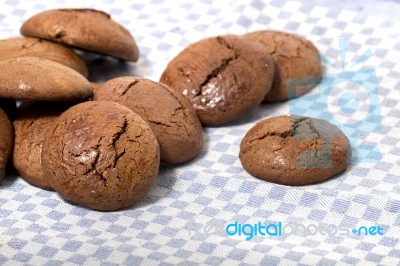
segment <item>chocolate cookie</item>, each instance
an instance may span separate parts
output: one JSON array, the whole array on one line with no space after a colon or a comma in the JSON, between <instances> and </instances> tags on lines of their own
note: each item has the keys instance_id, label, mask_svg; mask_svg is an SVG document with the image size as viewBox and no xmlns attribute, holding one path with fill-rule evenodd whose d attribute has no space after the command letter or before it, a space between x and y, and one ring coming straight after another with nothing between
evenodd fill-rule
<instances>
[{"instance_id":1,"label":"chocolate cookie","mask_svg":"<svg viewBox=\"0 0 400 266\"><path fill-rule=\"evenodd\" d=\"M0 61L0 98L10 98L24 100L59 101L71 101L81 99L85 99L91 97L93 93L91 86L87 79L73 69L52 61L43 58L33 57L19 57Z\"/></svg>"},{"instance_id":2,"label":"chocolate cookie","mask_svg":"<svg viewBox=\"0 0 400 266\"><path fill-rule=\"evenodd\" d=\"M27 37L19 37L15 38L0 40L0 61L5 60L12 58L24 56L30 56L44 58L62 64L71 68L75 70L81 74L86 77L88 76L88 70L83 60L72 50L62 45L40 39Z\"/></svg>"},{"instance_id":3,"label":"chocolate cookie","mask_svg":"<svg viewBox=\"0 0 400 266\"><path fill-rule=\"evenodd\" d=\"M203 133L201 124L187 99L175 91L162 84L144 78L126 77L121 77L110 80L95 90L93 100L108 100L117 102L131 109L146 121L154 133L160 146L160 152L161 160L167 163L174 164L183 163L189 161L195 157L200 153L203 143Z\"/></svg>"},{"instance_id":4,"label":"chocolate cookie","mask_svg":"<svg viewBox=\"0 0 400 266\"><path fill-rule=\"evenodd\" d=\"M196 111L201 121L205 125L215 126L238 119L260 104L271 86L274 73L274 67L273 60L265 49L258 43L239 36L229 35L204 39L188 46L171 61L161 76L160 81L168 85L188 98Z\"/></svg>"},{"instance_id":5,"label":"chocolate cookie","mask_svg":"<svg viewBox=\"0 0 400 266\"><path fill-rule=\"evenodd\" d=\"M241 144L239 157L245 170L255 177L268 181L288 185L306 185L322 181L334 176L346 169L349 160L351 156L351 148L348 140L342 131L335 126L323 120L301 116L280 116L261 121L248 131Z\"/></svg>"},{"instance_id":6,"label":"chocolate cookie","mask_svg":"<svg viewBox=\"0 0 400 266\"><path fill-rule=\"evenodd\" d=\"M69 45L86 50L116 57L125 60L137 62L139 55L139 51L134 39L130 33L118 23L111 19L110 15L104 12L93 9L54 9L39 13L27 20L21 27L21 34L25 36L29 36L41 38Z\"/></svg>"},{"instance_id":7,"label":"chocolate cookie","mask_svg":"<svg viewBox=\"0 0 400 266\"><path fill-rule=\"evenodd\" d=\"M322 68L317 48L308 40L296 35L277 31L258 31L243 35L249 40L255 41L263 45L273 58L275 63L275 76L273 82L271 91L267 95L264 100L266 102L278 102L298 97L306 93L316 86L320 80L322 75ZM291 82L290 87L287 87L287 82Z\"/></svg>"},{"instance_id":8,"label":"chocolate cookie","mask_svg":"<svg viewBox=\"0 0 400 266\"><path fill-rule=\"evenodd\" d=\"M144 120L128 108L114 102L104 101L91 101L76 105L64 112L49 129L43 145L42 154L42 164L44 173L53 189L57 191L64 199L96 210L109 211L116 210L127 207L143 198L151 188L158 173L159 163L159 146L153 133Z\"/></svg>"},{"instance_id":9,"label":"chocolate cookie","mask_svg":"<svg viewBox=\"0 0 400 266\"><path fill-rule=\"evenodd\" d=\"M15 133L15 138L13 156L13 163L14 167L22 178L32 185L45 189L52 190L47 178L43 173L41 160L42 148L44 139L50 125L54 123L57 117L68 108L58 104L47 104L41 103L40 106L37 104L21 113L13 122Z\"/></svg>"},{"instance_id":10,"label":"chocolate cookie","mask_svg":"<svg viewBox=\"0 0 400 266\"><path fill-rule=\"evenodd\" d=\"M5 170L6 164L8 160L12 150L14 133L13 130L12 125L9 119L2 109L0 107L0 133L1 131L0 138L0 178L3 178L5 175Z\"/></svg>"}]
</instances>

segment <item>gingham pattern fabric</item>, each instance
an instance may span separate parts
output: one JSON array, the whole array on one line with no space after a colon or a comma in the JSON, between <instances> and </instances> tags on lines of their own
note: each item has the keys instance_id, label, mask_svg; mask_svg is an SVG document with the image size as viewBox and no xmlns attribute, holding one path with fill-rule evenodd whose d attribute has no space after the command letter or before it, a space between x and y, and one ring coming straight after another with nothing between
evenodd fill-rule
<instances>
[{"instance_id":1,"label":"gingham pattern fabric","mask_svg":"<svg viewBox=\"0 0 400 266\"><path fill-rule=\"evenodd\" d=\"M188 44L205 37L226 33L241 34L252 30L269 29L284 30L302 35L314 42L323 56L329 60L326 65L326 75L369 69L375 73L370 81L376 83L381 121L377 128L351 136L356 143L375 147L381 154L378 160L354 162L346 172L324 183L301 187L288 187L261 181L252 177L244 171L238 158L240 142L246 132L256 122L264 118L288 113L297 108L302 98L288 103L262 105L245 118L222 127L205 129L205 144L201 155L194 161L178 167L162 166L156 184L142 202L126 210L108 213L92 211L65 202L55 193L35 188L16 176L9 176L0 182L0 265L54 265L62 263L100 265L136 265L141 264L182 265L238 265L297 265L370 264L393 265L400 262L400 166L400 24L396 18L400 10L400 3L387 1L364 1L357 3L341 1L213 1L209 0L191 1L119 1L113 0L91 1L23 1L7 0L0 3L0 38L7 38L19 35L19 26L30 16L42 10L61 7L93 7L111 13L114 19L128 28L135 37L141 51L140 61L135 64L126 64L92 55L88 56L92 80L103 80L122 75L142 76L157 80L168 62ZM384 235L326 234L278 236L257 236L247 241L244 236L228 236L224 230L216 230L236 221L240 223L255 223L259 221L340 226L350 229L366 226L382 226ZM346 63L343 68L339 39L347 39ZM369 48L372 55L366 60L348 69ZM329 103L323 103L314 116L322 115ZM331 109L329 114L340 117L341 110ZM353 90L345 85L342 90Z\"/></svg>"}]
</instances>

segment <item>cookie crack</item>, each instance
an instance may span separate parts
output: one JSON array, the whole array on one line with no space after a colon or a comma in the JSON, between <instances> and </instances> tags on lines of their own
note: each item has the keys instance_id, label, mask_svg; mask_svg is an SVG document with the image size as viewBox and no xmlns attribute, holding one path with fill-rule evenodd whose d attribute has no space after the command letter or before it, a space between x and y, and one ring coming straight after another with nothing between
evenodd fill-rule
<instances>
[{"instance_id":1,"label":"cookie crack","mask_svg":"<svg viewBox=\"0 0 400 266\"><path fill-rule=\"evenodd\" d=\"M190 135L189 131L186 126L186 123L182 123L181 121L185 121L192 125L193 125L192 121L189 119L186 113L186 109L182 108L176 108L174 114L170 117L172 118L176 116L178 111L182 111L182 113L185 119L184 120L178 119L178 121L171 119L171 123L175 125L179 128L183 128L185 130L186 134L186 135Z\"/></svg>"},{"instance_id":2,"label":"cookie crack","mask_svg":"<svg viewBox=\"0 0 400 266\"><path fill-rule=\"evenodd\" d=\"M296 119L298 120L291 119L291 124L293 132L293 135L295 135L297 130L300 125L300 123L308 119L309 118L303 117L305 118Z\"/></svg>"},{"instance_id":3,"label":"cookie crack","mask_svg":"<svg viewBox=\"0 0 400 266\"><path fill-rule=\"evenodd\" d=\"M141 142L137 140L143 136L143 132L141 132L137 135L136 135L134 139L129 138L128 141L131 142L135 143L139 146L138 147L135 152L135 157L134 155L131 159L130 157L129 160L133 161L134 164L137 170L137 174L138 173L140 177L142 172L143 171L141 171L137 161L136 162L136 158L138 158L137 154L140 153L141 153ZM146 169L147 172L147 169L149 166Z\"/></svg>"},{"instance_id":4,"label":"cookie crack","mask_svg":"<svg viewBox=\"0 0 400 266\"><path fill-rule=\"evenodd\" d=\"M169 117L172 118L176 116L178 111L182 111L183 115L186 119L186 121L189 121L189 119L187 119L187 115L185 111L188 109L181 103L181 102L168 88L168 87L161 83L160 83L163 88L178 102L179 106L180 107L175 108L174 113ZM178 127L182 127L182 125L179 123L172 120L171 123L172 123L178 126ZM186 132L188 135L188 131L185 125L183 126Z\"/></svg>"},{"instance_id":5,"label":"cookie crack","mask_svg":"<svg viewBox=\"0 0 400 266\"><path fill-rule=\"evenodd\" d=\"M225 70L229 63L238 58L235 56L233 56L226 59L222 59L221 64L217 67L214 69L213 69L211 73L207 75L203 82L199 85L200 90L193 96L195 97L200 96L203 92L203 87L209 83L211 79L215 78L216 77L222 72Z\"/></svg>"},{"instance_id":6,"label":"cookie crack","mask_svg":"<svg viewBox=\"0 0 400 266\"><path fill-rule=\"evenodd\" d=\"M178 70L181 74L183 76L191 82L192 82L192 80L189 73L185 71L182 67L179 67Z\"/></svg>"},{"instance_id":7,"label":"cookie crack","mask_svg":"<svg viewBox=\"0 0 400 266\"><path fill-rule=\"evenodd\" d=\"M255 141L259 141L264 139L268 137L275 137L273 136L279 137L284 139L290 136L291 136L292 132L291 130L286 130L288 131L280 132L269 132L262 135L261 136L251 140L249 143L251 143Z\"/></svg>"},{"instance_id":8,"label":"cookie crack","mask_svg":"<svg viewBox=\"0 0 400 266\"><path fill-rule=\"evenodd\" d=\"M88 170L86 174L90 173L91 172L102 181L105 188L107 187L107 179L104 175L107 169L111 168L116 166L117 162L126 152L125 147L121 154L117 154L116 144L119 139L120 139L121 135L125 133L127 128L127 120L125 116L124 119L123 123L121 127L119 127L119 131L117 132L113 135L111 145L116 155L113 160L112 164L107 166L101 174L97 169L97 165L99 161L101 154L100 150L99 152L99 147L101 146L101 142L104 137L101 137L98 142L98 143L94 148L97 152L96 151L96 156L91 164L91 169ZM119 178L119 175L117 175L117 178Z\"/></svg>"},{"instance_id":9,"label":"cookie crack","mask_svg":"<svg viewBox=\"0 0 400 266\"><path fill-rule=\"evenodd\" d=\"M107 180L103 175L103 174L98 172L96 167L100 157L101 153L98 149L100 145L100 143L99 143L96 148L97 152L93 162L91 164L91 169L89 170L92 170L94 175L99 178L99 180L103 182L103 185L106 189L107 185Z\"/></svg>"},{"instance_id":10,"label":"cookie crack","mask_svg":"<svg viewBox=\"0 0 400 266\"><path fill-rule=\"evenodd\" d=\"M329 163L331 162L331 158L328 158L328 160L324 160L324 155L320 153L323 152L325 143L320 149L316 148L318 147L318 141L319 140L315 139L314 140L308 148L309 149L305 150L302 154L306 158L304 162L301 162L303 166L303 167L322 168L330 167ZM310 163L308 159L307 160L307 155L312 156L316 159L317 163L317 164Z\"/></svg>"},{"instance_id":11,"label":"cookie crack","mask_svg":"<svg viewBox=\"0 0 400 266\"><path fill-rule=\"evenodd\" d=\"M42 39L38 39L33 42L29 43L25 43L21 45L21 50L28 49L28 50L33 47L40 43L42 43Z\"/></svg>"},{"instance_id":12,"label":"cookie crack","mask_svg":"<svg viewBox=\"0 0 400 266\"><path fill-rule=\"evenodd\" d=\"M313 139L322 139L320 134L318 130L315 127L310 119L306 117L295 120L291 120L293 133L293 137L295 137L297 133L297 130L302 123L303 121L307 125L312 133L316 135L317 136Z\"/></svg>"},{"instance_id":13,"label":"cookie crack","mask_svg":"<svg viewBox=\"0 0 400 266\"><path fill-rule=\"evenodd\" d=\"M124 96L127 92L139 82L138 80L133 80L135 81L130 82L128 85L120 95L120 96Z\"/></svg>"},{"instance_id":14,"label":"cookie crack","mask_svg":"<svg viewBox=\"0 0 400 266\"><path fill-rule=\"evenodd\" d=\"M175 110L175 114L177 110L181 109L185 109L181 102L170 90L165 84L161 83L159 83L174 99L179 103L179 107ZM180 70L181 71L183 71L181 67ZM189 75L188 77L190 78Z\"/></svg>"},{"instance_id":15,"label":"cookie crack","mask_svg":"<svg viewBox=\"0 0 400 266\"><path fill-rule=\"evenodd\" d=\"M35 120L32 120L28 122L25 126L26 129L30 129L30 127L32 127L35 122Z\"/></svg>"},{"instance_id":16,"label":"cookie crack","mask_svg":"<svg viewBox=\"0 0 400 266\"><path fill-rule=\"evenodd\" d=\"M172 126L159 121L149 120L148 121L153 124L162 126L166 127L170 127Z\"/></svg>"},{"instance_id":17,"label":"cookie crack","mask_svg":"<svg viewBox=\"0 0 400 266\"><path fill-rule=\"evenodd\" d=\"M126 116L124 116L124 120L122 125L119 129L119 131L114 134L112 138L112 142L111 144L113 149L114 149L116 156L114 159L112 166L115 167L119 157L120 159L125 152L125 148L124 151L123 150L122 155L118 155L116 147L116 144L121 137L126 131L127 130L128 122Z\"/></svg>"},{"instance_id":18,"label":"cookie crack","mask_svg":"<svg viewBox=\"0 0 400 266\"><path fill-rule=\"evenodd\" d=\"M90 154L94 151L96 152L95 155L94 160L90 163L90 167L88 168L86 172L83 173L83 175L90 174L88 173L93 172L97 173L96 168L96 166L100 157L101 153L99 150L99 148L104 137L102 137L104 136L100 137L96 145L92 147L87 151L85 151L85 154ZM79 159L82 157L82 153L77 154L71 153L70 154L74 157ZM85 162L81 160L80 159L78 164L82 164L82 165L86 166Z\"/></svg>"},{"instance_id":19,"label":"cookie crack","mask_svg":"<svg viewBox=\"0 0 400 266\"><path fill-rule=\"evenodd\" d=\"M273 50L268 52L271 54L271 55L285 57L286 59L297 58L301 58L301 50L300 45L304 45L304 41L302 39L298 40L296 40L298 39L287 34L285 34L285 36L289 37L289 43L292 42L296 44L301 43L298 45L296 45L295 50L295 55L292 55L288 56L284 54L279 54L278 52L285 44L285 42L280 41L280 42L275 39L279 36L275 35L272 39L273 45Z\"/></svg>"},{"instance_id":20,"label":"cookie crack","mask_svg":"<svg viewBox=\"0 0 400 266\"><path fill-rule=\"evenodd\" d=\"M57 29L53 35L53 38L57 39L61 39L67 35L67 31L63 29Z\"/></svg>"},{"instance_id":21,"label":"cookie crack","mask_svg":"<svg viewBox=\"0 0 400 266\"><path fill-rule=\"evenodd\" d=\"M272 39L273 44L273 48L272 50L268 50L268 51L272 57L272 55L275 55L277 54L277 49L278 51L279 44L275 38L277 37L275 35Z\"/></svg>"},{"instance_id":22,"label":"cookie crack","mask_svg":"<svg viewBox=\"0 0 400 266\"><path fill-rule=\"evenodd\" d=\"M203 87L209 83L211 79L216 78L220 73L224 71L229 64L233 61L239 58L239 54L234 47L229 44L223 37L219 36L216 39L219 44L223 46L229 50L233 51L233 55L227 58L222 59L220 65L215 68L211 71L211 73L207 75L205 79L201 82L199 86L200 90L193 96L194 98L199 96L203 94Z\"/></svg>"},{"instance_id":23,"label":"cookie crack","mask_svg":"<svg viewBox=\"0 0 400 266\"><path fill-rule=\"evenodd\" d=\"M234 47L232 45L231 46L227 40L226 42L226 39L221 36L218 36L216 39L217 41L220 45L225 47L229 50L234 50Z\"/></svg>"}]
</instances>

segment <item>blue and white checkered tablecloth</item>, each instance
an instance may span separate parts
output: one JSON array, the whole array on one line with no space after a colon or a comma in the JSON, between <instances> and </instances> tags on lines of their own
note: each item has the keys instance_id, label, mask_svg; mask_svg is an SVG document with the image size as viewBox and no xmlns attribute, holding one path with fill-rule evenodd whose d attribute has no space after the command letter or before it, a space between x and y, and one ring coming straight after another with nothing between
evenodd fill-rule
<instances>
[{"instance_id":1,"label":"blue and white checkered tablecloth","mask_svg":"<svg viewBox=\"0 0 400 266\"><path fill-rule=\"evenodd\" d=\"M178 167L162 166L155 186L141 203L122 211L107 213L93 211L64 202L56 193L42 190L29 185L18 176L9 176L0 182L0 265L56 265L62 263L70 264L107 265L136 264L189 265L298 265L369 264L394 265L400 262L400 23L396 17L400 12L400 3L395 1L278 1L234 1L172 1L167 0L133 1L104 0L100 1L28 1L9 0L0 2L0 38L18 37L20 24L34 14L45 9L64 7L93 7L111 13L113 18L128 28L135 37L141 50L141 58L137 64L126 64L92 55L88 56L92 80L103 80L122 75L142 76L157 80L168 62L187 45L202 38L219 34L238 34L261 29L274 29L297 33L313 41L326 60L326 77L352 71L358 73L369 70L366 80L373 85L361 102L369 101L374 108L355 113L350 119L376 123L377 127L362 126L364 130L351 133L355 152L361 159L350 166L346 172L333 179L316 185L297 187L282 186L255 179L244 171L238 158L240 142L246 131L256 122L264 118L285 114L304 106L308 96L286 103L262 105L244 119L222 127L205 129L205 145L200 156L192 162ZM282 226L297 225L318 228L318 232L304 231L278 236L255 236L248 241L244 235L228 235L223 229L230 224L254 224L260 221ZM351 122L340 120L348 116L334 104L338 94L355 90L350 78L338 85L337 91L328 93L319 107L306 108L305 113L312 109L314 116L323 116L328 110L331 119L344 125ZM383 227L382 233L357 234L351 229ZM370 119L371 110L380 110ZM321 93L317 87L310 95ZM374 148L375 155L367 153ZM368 157L374 160L361 160Z\"/></svg>"}]
</instances>

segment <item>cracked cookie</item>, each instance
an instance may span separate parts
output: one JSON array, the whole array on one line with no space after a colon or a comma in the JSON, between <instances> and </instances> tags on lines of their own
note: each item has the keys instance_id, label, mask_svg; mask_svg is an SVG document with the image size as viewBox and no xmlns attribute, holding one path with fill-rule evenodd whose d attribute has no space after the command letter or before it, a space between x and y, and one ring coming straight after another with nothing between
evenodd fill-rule
<instances>
[{"instance_id":1,"label":"cracked cookie","mask_svg":"<svg viewBox=\"0 0 400 266\"><path fill-rule=\"evenodd\" d=\"M165 83L188 98L196 111L203 125L215 126L233 121L243 116L261 103L271 87L274 73L274 62L262 45L239 36L231 35L225 35L204 39L190 45L181 52L170 62L160 78L160 82Z\"/></svg>"},{"instance_id":2,"label":"cracked cookie","mask_svg":"<svg viewBox=\"0 0 400 266\"><path fill-rule=\"evenodd\" d=\"M61 103L51 104L40 103L40 105L37 104L20 113L13 122L15 134L14 148L12 158L14 167L22 178L29 183L35 186L49 190L53 190L43 173L41 160L42 148L44 140L48 127L54 123L54 122L60 114L68 108L59 104Z\"/></svg>"},{"instance_id":3,"label":"cracked cookie","mask_svg":"<svg viewBox=\"0 0 400 266\"><path fill-rule=\"evenodd\" d=\"M74 70L61 64L43 58L35 57L18 57L0 61L0 98L9 98L21 100L56 101L70 101L82 99L86 99L92 96L93 92L91 85L87 79Z\"/></svg>"},{"instance_id":4,"label":"cracked cookie","mask_svg":"<svg viewBox=\"0 0 400 266\"><path fill-rule=\"evenodd\" d=\"M62 45L58 44L48 41L40 39L28 37L19 37L8 39L0 40L0 60L6 60L12 58L24 56L30 56L44 58L64 65L69 67L73 69L81 74L86 77L88 76L88 70L86 65L82 59L72 50Z\"/></svg>"},{"instance_id":5,"label":"cracked cookie","mask_svg":"<svg viewBox=\"0 0 400 266\"><path fill-rule=\"evenodd\" d=\"M110 80L96 88L95 87L93 100L107 100L117 102L131 109L146 121L154 133L160 146L160 153L161 161L171 164L178 164L188 162L197 156L201 151L203 144L203 132L201 124L195 112L186 98L163 84L143 78L129 77L120 77Z\"/></svg>"},{"instance_id":6,"label":"cracked cookie","mask_svg":"<svg viewBox=\"0 0 400 266\"><path fill-rule=\"evenodd\" d=\"M3 178L5 175L5 168L10 155L12 150L14 134L11 122L3 110L0 107L0 133L1 131L0 138L0 178Z\"/></svg>"},{"instance_id":7,"label":"cracked cookie","mask_svg":"<svg viewBox=\"0 0 400 266\"><path fill-rule=\"evenodd\" d=\"M286 185L305 185L320 182L336 175L346 169L351 156L351 148L348 139L340 129L326 121L314 118L292 115L294 116L282 116L266 119L259 122L247 132L241 143L239 158L245 170L253 176L263 180Z\"/></svg>"},{"instance_id":8,"label":"cracked cookie","mask_svg":"<svg viewBox=\"0 0 400 266\"><path fill-rule=\"evenodd\" d=\"M265 97L264 102L275 102L284 101L301 96L309 91L317 85L321 79L322 75L322 67L317 48L309 41L297 35L283 32L266 30L253 32L244 35L245 38L262 44L271 55L275 63L275 74L271 90ZM290 86L287 88L287 82L290 82Z\"/></svg>"},{"instance_id":9,"label":"cracked cookie","mask_svg":"<svg viewBox=\"0 0 400 266\"><path fill-rule=\"evenodd\" d=\"M58 117L55 122L48 130L42 149L42 161L43 171L53 189L65 199L92 209L104 211L111 211L125 208L142 199L148 192L153 184L158 173L160 159L159 152L159 146L153 133L144 120L128 108L112 101L90 101L73 106Z\"/></svg>"},{"instance_id":10,"label":"cracked cookie","mask_svg":"<svg viewBox=\"0 0 400 266\"><path fill-rule=\"evenodd\" d=\"M41 38L69 45L74 47L115 57L125 60L136 62L139 56L139 50L133 37L127 30L115 21L111 19L110 15L104 12L93 9L54 9L41 12L28 19L22 26L20 31L22 35Z\"/></svg>"}]
</instances>

